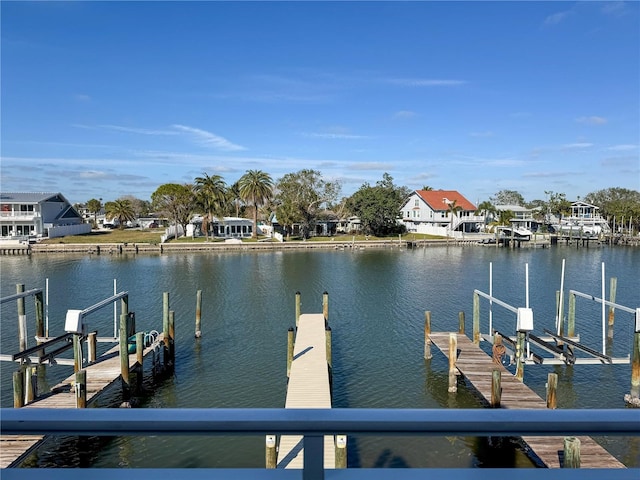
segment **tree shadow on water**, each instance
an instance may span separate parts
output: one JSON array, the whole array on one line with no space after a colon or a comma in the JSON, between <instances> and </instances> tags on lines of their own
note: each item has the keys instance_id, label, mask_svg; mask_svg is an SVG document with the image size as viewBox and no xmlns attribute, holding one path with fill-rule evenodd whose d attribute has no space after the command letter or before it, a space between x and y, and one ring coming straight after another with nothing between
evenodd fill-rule
<instances>
[{"instance_id":1,"label":"tree shadow on water","mask_svg":"<svg viewBox=\"0 0 640 480\"><path fill-rule=\"evenodd\" d=\"M402 457L392 454L394 453L389 449L384 449L378 457L375 462L372 468L411 468Z\"/></svg>"}]
</instances>

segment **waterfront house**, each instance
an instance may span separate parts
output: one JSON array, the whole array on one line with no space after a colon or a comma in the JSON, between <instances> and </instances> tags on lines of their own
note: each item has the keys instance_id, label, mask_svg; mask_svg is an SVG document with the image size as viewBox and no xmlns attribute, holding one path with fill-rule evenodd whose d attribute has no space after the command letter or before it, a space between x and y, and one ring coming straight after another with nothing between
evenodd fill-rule
<instances>
[{"instance_id":1,"label":"waterfront house","mask_svg":"<svg viewBox=\"0 0 640 480\"><path fill-rule=\"evenodd\" d=\"M20 193L2 192L0 196L0 238L4 241L10 240L17 241L27 241L45 237L52 238L88 233L91 231L91 226L83 221L82 216L61 193Z\"/></svg>"},{"instance_id":2,"label":"waterfront house","mask_svg":"<svg viewBox=\"0 0 640 480\"><path fill-rule=\"evenodd\" d=\"M236 217L224 217L221 219L214 217L211 223L210 230L212 236L219 238L247 238L251 237L253 229L253 224L252 220ZM191 223L187 227L186 236L204 236L205 234L202 230L203 217L199 215L192 217Z\"/></svg>"},{"instance_id":3,"label":"waterfront house","mask_svg":"<svg viewBox=\"0 0 640 480\"><path fill-rule=\"evenodd\" d=\"M483 222L484 217L475 215L477 207L456 190L416 190L410 195L401 208L401 216L400 223L406 226L408 232L426 234L457 237L462 237L464 233L476 233Z\"/></svg>"},{"instance_id":4,"label":"waterfront house","mask_svg":"<svg viewBox=\"0 0 640 480\"><path fill-rule=\"evenodd\" d=\"M495 205L496 214L489 222L498 220L501 212L511 212L513 215L510 220L510 224L517 229L525 229L534 232L538 231L541 222L537 219L540 215L540 208L538 207L532 209L518 205Z\"/></svg>"}]
</instances>

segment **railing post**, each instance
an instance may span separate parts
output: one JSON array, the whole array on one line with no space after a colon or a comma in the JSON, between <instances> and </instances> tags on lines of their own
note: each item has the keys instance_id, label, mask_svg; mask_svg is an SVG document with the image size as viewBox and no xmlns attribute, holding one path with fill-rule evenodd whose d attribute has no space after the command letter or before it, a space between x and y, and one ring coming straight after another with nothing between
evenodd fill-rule
<instances>
[{"instance_id":1,"label":"railing post","mask_svg":"<svg viewBox=\"0 0 640 480\"><path fill-rule=\"evenodd\" d=\"M19 342L19 347L20 351L26 350L27 346L27 330L25 308L25 302L24 297L17 299L18 322ZM24 284L16 284L16 293L24 293Z\"/></svg>"},{"instance_id":2,"label":"railing post","mask_svg":"<svg viewBox=\"0 0 640 480\"><path fill-rule=\"evenodd\" d=\"M525 353L524 349L525 343L525 332L521 331L517 331L516 352L516 372L515 377L522 382L524 377L524 359Z\"/></svg>"},{"instance_id":3,"label":"railing post","mask_svg":"<svg viewBox=\"0 0 640 480\"><path fill-rule=\"evenodd\" d=\"M609 300L611 303L615 303L616 295L617 281L617 277L610 277L610 296ZM610 304L608 314L608 325L613 328L614 323L615 307Z\"/></svg>"},{"instance_id":4,"label":"railing post","mask_svg":"<svg viewBox=\"0 0 640 480\"><path fill-rule=\"evenodd\" d=\"M86 408L87 389L86 388L87 374L86 370L81 370L75 373L75 379L76 403L76 408Z\"/></svg>"},{"instance_id":5,"label":"railing post","mask_svg":"<svg viewBox=\"0 0 640 480\"><path fill-rule=\"evenodd\" d=\"M290 327L288 330L287 339L287 378L291 377L290 376L291 369L294 353L294 328Z\"/></svg>"},{"instance_id":6,"label":"railing post","mask_svg":"<svg viewBox=\"0 0 640 480\"><path fill-rule=\"evenodd\" d=\"M459 328L458 333L462 335L466 334L465 333L465 315L464 311L460 311L459 314Z\"/></svg>"},{"instance_id":7,"label":"railing post","mask_svg":"<svg viewBox=\"0 0 640 480\"><path fill-rule=\"evenodd\" d=\"M21 366L19 369L13 372L13 379L14 401L14 408L20 408L24 406L24 370Z\"/></svg>"},{"instance_id":8,"label":"railing post","mask_svg":"<svg viewBox=\"0 0 640 480\"><path fill-rule=\"evenodd\" d=\"M120 364L123 394L123 398L128 399L129 397L130 388L129 369L130 369L129 362L128 347L127 328L128 314L121 314L120 317L119 340Z\"/></svg>"},{"instance_id":9,"label":"railing post","mask_svg":"<svg viewBox=\"0 0 640 480\"><path fill-rule=\"evenodd\" d=\"M323 315L325 319L325 323L326 321L328 324L329 318L329 295L327 291L323 291Z\"/></svg>"},{"instance_id":10,"label":"railing post","mask_svg":"<svg viewBox=\"0 0 640 480\"><path fill-rule=\"evenodd\" d=\"M324 480L324 439L322 435L305 435L303 442L304 450L303 471L302 480Z\"/></svg>"},{"instance_id":11,"label":"railing post","mask_svg":"<svg viewBox=\"0 0 640 480\"><path fill-rule=\"evenodd\" d=\"M145 335L144 332L137 332L136 335L136 376L136 391L139 395L142 391L144 371L144 347L145 349L144 340Z\"/></svg>"},{"instance_id":12,"label":"railing post","mask_svg":"<svg viewBox=\"0 0 640 480\"><path fill-rule=\"evenodd\" d=\"M575 336L575 317L576 297L574 293L570 291L568 298L568 323L567 336L571 338Z\"/></svg>"},{"instance_id":13,"label":"railing post","mask_svg":"<svg viewBox=\"0 0 640 480\"><path fill-rule=\"evenodd\" d=\"M575 437L564 437L564 455L563 468L580 468L581 465L580 450L581 443L579 438Z\"/></svg>"},{"instance_id":14,"label":"railing post","mask_svg":"<svg viewBox=\"0 0 640 480\"><path fill-rule=\"evenodd\" d=\"M347 435L335 435L335 468L340 469L347 468Z\"/></svg>"},{"instance_id":15,"label":"railing post","mask_svg":"<svg viewBox=\"0 0 640 480\"><path fill-rule=\"evenodd\" d=\"M96 361L97 357L97 332L90 332L87 337L88 353L88 363L92 363Z\"/></svg>"},{"instance_id":16,"label":"railing post","mask_svg":"<svg viewBox=\"0 0 640 480\"><path fill-rule=\"evenodd\" d=\"M490 406L493 408L500 408L501 402L501 395L502 391L501 384L501 370L495 367L492 371L491 393Z\"/></svg>"}]
</instances>

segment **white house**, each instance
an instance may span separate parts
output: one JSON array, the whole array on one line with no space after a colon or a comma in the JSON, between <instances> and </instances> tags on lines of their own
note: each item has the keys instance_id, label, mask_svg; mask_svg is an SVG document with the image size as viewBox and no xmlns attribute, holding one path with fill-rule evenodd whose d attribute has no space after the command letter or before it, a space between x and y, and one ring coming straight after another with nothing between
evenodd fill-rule
<instances>
[{"instance_id":1,"label":"white house","mask_svg":"<svg viewBox=\"0 0 640 480\"><path fill-rule=\"evenodd\" d=\"M25 241L32 237L47 237L51 238L88 233L91 231L91 225L83 223L83 218L61 193L0 193L0 239L7 240Z\"/></svg>"},{"instance_id":2,"label":"white house","mask_svg":"<svg viewBox=\"0 0 640 480\"><path fill-rule=\"evenodd\" d=\"M496 218L492 218L492 220L497 220L501 212L510 212L514 215L509 222L516 228L526 229L535 232L537 231L541 222L534 217L541 209L538 207L532 209L518 205L495 205L496 213L497 211Z\"/></svg>"},{"instance_id":3,"label":"white house","mask_svg":"<svg viewBox=\"0 0 640 480\"><path fill-rule=\"evenodd\" d=\"M210 230L213 237L224 238L238 238L251 237L253 230L253 224L252 220L236 217L224 217L221 219L214 217ZM187 227L186 236L199 236L204 234L201 229L203 220L202 216L197 215L192 218L191 222Z\"/></svg>"},{"instance_id":4,"label":"white house","mask_svg":"<svg viewBox=\"0 0 640 480\"><path fill-rule=\"evenodd\" d=\"M456 237L460 237L465 233L477 232L483 221L483 217L475 215L477 208L460 193L452 190L416 190L406 201L401 208L401 223L405 225L408 232Z\"/></svg>"}]
</instances>

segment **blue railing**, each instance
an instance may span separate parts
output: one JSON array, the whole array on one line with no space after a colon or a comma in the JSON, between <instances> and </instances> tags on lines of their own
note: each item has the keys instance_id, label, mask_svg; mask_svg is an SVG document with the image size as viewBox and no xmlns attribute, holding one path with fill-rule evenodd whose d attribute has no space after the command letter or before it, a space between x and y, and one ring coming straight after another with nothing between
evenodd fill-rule
<instances>
[{"instance_id":1,"label":"blue railing","mask_svg":"<svg viewBox=\"0 0 640 480\"><path fill-rule=\"evenodd\" d=\"M90 469L91 480L110 479L166 479L187 478L191 480L232 478L236 480L251 479L301 479L305 480L340 479L348 480L392 478L396 480L425 478L434 479L492 479L499 475L520 480L548 478L589 480L593 479L636 480L640 477L640 469L497 469L323 469L323 435L343 434L348 435L447 436L452 435L475 436L566 436L583 435L640 437L640 411L631 409L614 410L415 409L168 409L23 409L0 409L1 435L90 435L113 436L140 435L304 435L304 466L303 470L228 469ZM1 472L3 480L85 479L89 472L82 469L6 469Z\"/></svg>"}]
</instances>

